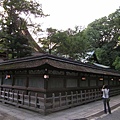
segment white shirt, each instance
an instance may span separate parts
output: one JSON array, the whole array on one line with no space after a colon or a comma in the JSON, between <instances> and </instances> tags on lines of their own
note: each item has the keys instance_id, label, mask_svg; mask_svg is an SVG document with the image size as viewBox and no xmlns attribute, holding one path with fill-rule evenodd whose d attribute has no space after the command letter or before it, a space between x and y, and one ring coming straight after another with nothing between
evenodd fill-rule
<instances>
[{"instance_id":1,"label":"white shirt","mask_svg":"<svg viewBox=\"0 0 120 120\"><path fill-rule=\"evenodd\" d=\"M109 98L109 89L105 89L107 88L103 89L102 88L103 96L101 97L105 98Z\"/></svg>"}]
</instances>

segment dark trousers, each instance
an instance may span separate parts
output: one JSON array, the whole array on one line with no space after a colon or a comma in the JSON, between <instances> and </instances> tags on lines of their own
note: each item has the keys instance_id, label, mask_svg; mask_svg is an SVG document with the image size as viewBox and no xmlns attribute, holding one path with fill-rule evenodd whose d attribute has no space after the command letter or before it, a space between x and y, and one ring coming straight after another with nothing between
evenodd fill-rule
<instances>
[{"instance_id":1,"label":"dark trousers","mask_svg":"<svg viewBox=\"0 0 120 120\"><path fill-rule=\"evenodd\" d=\"M107 98L103 98L104 110L105 113L107 113L107 107L108 109L109 114L111 114L111 110L108 99Z\"/></svg>"}]
</instances>

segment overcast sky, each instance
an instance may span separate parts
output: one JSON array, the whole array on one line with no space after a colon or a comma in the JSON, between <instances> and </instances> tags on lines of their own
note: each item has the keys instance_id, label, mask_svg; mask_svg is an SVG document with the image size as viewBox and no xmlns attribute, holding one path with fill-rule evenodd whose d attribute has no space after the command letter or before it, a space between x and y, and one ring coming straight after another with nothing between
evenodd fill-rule
<instances>
[{"instance_id":1,"label":"overcast sky","mask_svg":"<svg viewBox=\"0 0 120 120\"><path fill-rule=\"evenodd\" d=\"M42 6L44 13L50 14L50 16L46 18L43 19L43 25L42 23L43 28L47 28L50 27L55 28L61 30L59 29L66 30L68 28L74 28L76 25L81 26L85 26L85 28L88 24L96 19L106 16L107 16L112 13L116 11L115 10L119 8L120 4L120 0L38 0L41 4L42 2Z\"/></svg>"}]
</instances>

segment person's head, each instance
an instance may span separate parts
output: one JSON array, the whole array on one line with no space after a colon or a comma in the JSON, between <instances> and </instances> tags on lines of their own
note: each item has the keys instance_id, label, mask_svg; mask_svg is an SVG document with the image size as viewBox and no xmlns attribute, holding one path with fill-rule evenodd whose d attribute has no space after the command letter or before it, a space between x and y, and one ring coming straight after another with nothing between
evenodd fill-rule
<instances>
[{"instance_id":1,"label":"person's head","mask_svg":"<svg viewBox=\"0 0 120 120\"><path fill-rule=\"evenodd\" d=\"M104 85L104 89L108 89L108 86L106 85Z\"/></svg>"}]
</instances>

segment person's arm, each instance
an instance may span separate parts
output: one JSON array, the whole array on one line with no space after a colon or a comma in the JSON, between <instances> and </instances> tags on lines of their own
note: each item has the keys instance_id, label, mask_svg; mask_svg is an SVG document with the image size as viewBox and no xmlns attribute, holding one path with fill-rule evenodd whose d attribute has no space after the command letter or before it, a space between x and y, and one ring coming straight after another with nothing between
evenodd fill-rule
<instances>
[{"instance_id":1,"label":"person's arm","mask_svg":"<svg viewBox=\"0 0 120 120\"><path fill-rule=\"evenodd\" d=\"M103 84L102 91L104 91L105 84L104 86Z\"/></svg>"},{"instance_id":2,"label":"person's arm","mask_svg":"<svg viewBox=\"0 0 120 120\"><path fill-rule=\"evenodd\" d=\"M103 85L102 89L104 89L105 85Z\"/></svg>"}]
</instances>

